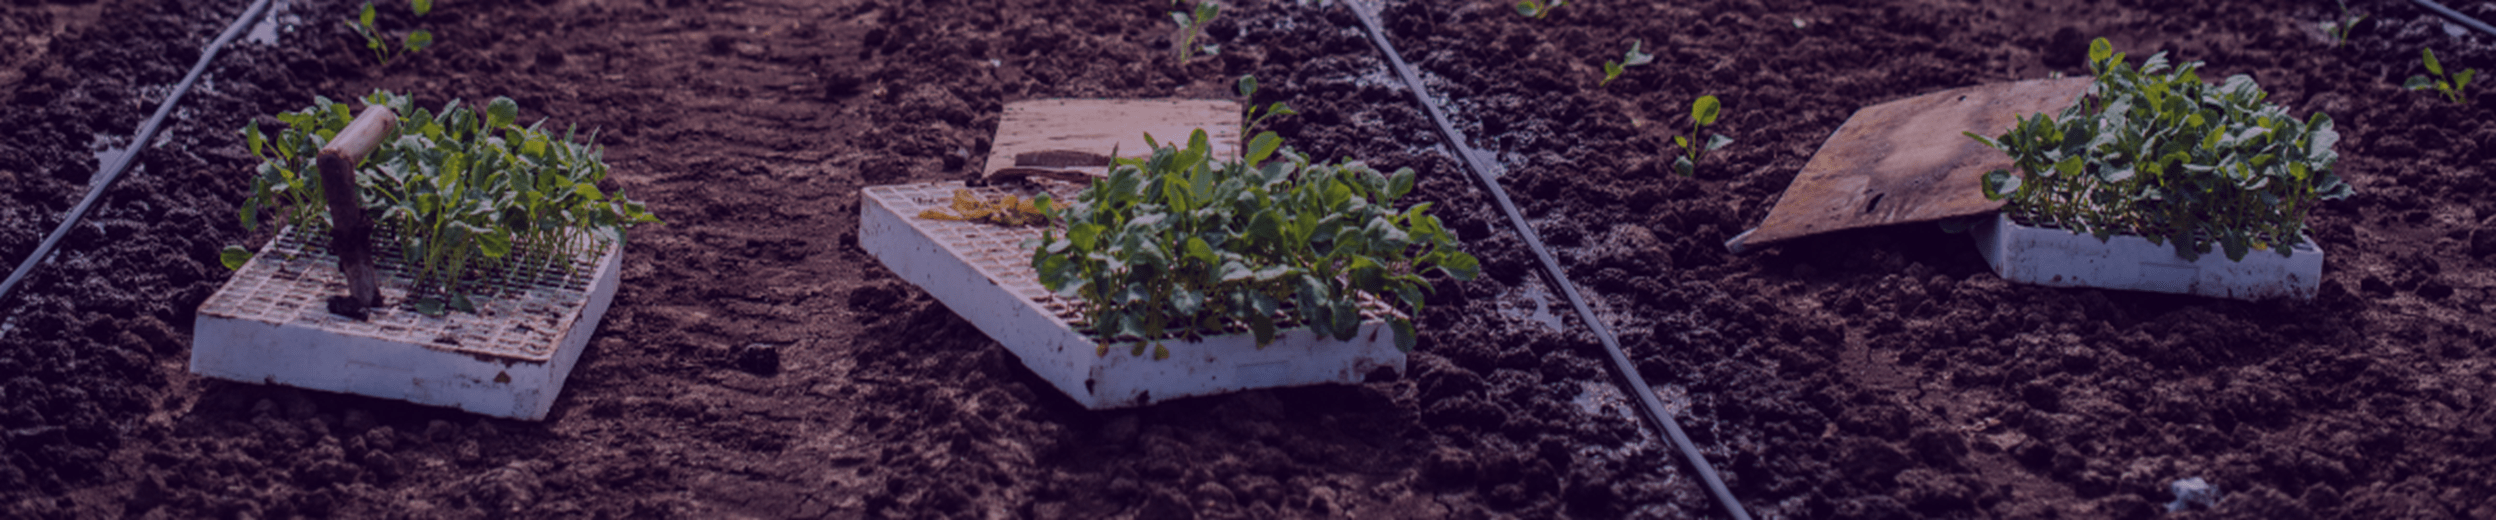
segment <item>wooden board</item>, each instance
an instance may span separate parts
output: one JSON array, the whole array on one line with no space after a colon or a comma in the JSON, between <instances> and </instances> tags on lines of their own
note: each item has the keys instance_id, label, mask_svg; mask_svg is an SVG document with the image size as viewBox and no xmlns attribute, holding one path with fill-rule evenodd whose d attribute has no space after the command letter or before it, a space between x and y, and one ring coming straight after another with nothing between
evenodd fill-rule
<instances>
[{"instance_id":1,"label":"wooden board","mask_svg":"<svg viewBox=\"0 0 2496 520\"><path fill-rule=\"evenodd\" d=\"M2084 77L1981 85L1938 92L1863 108L1844 123L1806 164L1760 226L1728 245L1738 251L1788 239L1839 230L1937 220L1996 211L2003 202L1984 199L1979 183L1985 172L2013 167L2007 154L1962 135L1970 131L1993 138L2008 131L2020 116L2057 113L2072 105L2093 80Z\"/></svg>"},{"instance_id":2,"label":"wooden board","mask_svg":"<svg viewBox=\"0 0 2496 520\"><path fill-rule=\"evenodd\" d=\"M1184 143L1195 129L1206 131L1217 157L1237 156L1242 107L1237 101L1218 99L1044 99L1006 103L991 151L981 175L983 180L1015 165L1017 155L1053 151L1079 151L1106 157L1114 148L1121 157L1144 157L1151 153L1143 138L1148 133L1163 144ZM1106 175L1106 168L1071 168L1096 176Z\"/></svg>"}]
</instances>

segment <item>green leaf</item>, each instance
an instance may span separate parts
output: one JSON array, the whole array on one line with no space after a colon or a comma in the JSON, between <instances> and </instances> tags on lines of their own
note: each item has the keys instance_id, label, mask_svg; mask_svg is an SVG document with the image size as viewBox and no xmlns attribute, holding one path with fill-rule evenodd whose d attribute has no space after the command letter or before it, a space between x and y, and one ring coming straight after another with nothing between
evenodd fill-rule
<instances>
[{"instance_id":1,"label":"green leaf","mask_svg":"<svg viewBox=\"0 0 2496 520\"><path fill-rule=\"evenodd\" d=\"M243 130L249 148L254 157L265 157L263 150L267 142L265 135L258 129L257 119L247 120L246 126Z\"/></svg>"},{"instance_id":2,"label":"green leaf","mask_svg":"<svg viewBox=\"0 0 2496 520\"><path fill-rule=\"evenodd\" d=\"M377 13L373 4L367 1L363 6L358 19L358 23L364 27L369 28L373 26L375 22Z\"/></svg>"},{"instance_id":3,"label":"green leaf","mask_svg":"<svg viewBox=\"0 0 2496 520\"><path fill-rule=\"evenodd\" d=\"M1437 268L1451 277L1460 280L1473 280L1480 274L1480 265L1478 259L1471 255L1460 251L1442 251L1446 255L1437 263Z\"/></svg>"},{"instance_id":4,"label":"green leaf","mask_svg":"<svg viewBox=\"0 0 2496 520\"><path fill-rule=\"evenodd\" d=\"M1261 163L1268 159L1280 146L1282 140L1276 132L1267 131L1258 134L1250 141L1245 161L1249 164Z\"/></svg>"},{"instance_id":5,"label":"green leaf","mask_svg":"<svg viewBox=\"0 0 2496 520\"><path fill-rule=\"evenodd\" d=\"M1705 149L1708 151L1715 151L1733 142L1732 138L1719 134L1712 135Z\"/></svg>"},{"instance_id":6,"label":"green leaf","mask_svg":"<svg viewBox=\"0 0 2496 520\"><path fill-rule=\"evenodd\" d=\"M1219 265L1219 259L1207 242L1200 237L1189 237L1184 245L1187 256L1203 262L1208 266ZM1183 312L1183 314L1194 314L1191 312Z\"/></svg>"},{"instance_id":7,"label":"green leaf","mask_svg":"<svg viewBox=\"0 0 2496 520\"><path fill-rule=\"evenodd\" d=\"M1690 177L1694 175L1694 165L1687 156L1676 156L1673 167L1680 176L1686 177Z\"/></svg>"},{"instance_id":8,"label":"green leaf","mask_svg":"<svg viewBox=\"0 0 2496 520\"><path fill-rule=\"evenodd\" d=\"M432 6L432 0L411 0L411 7L415 14L420 16L428 14Z\"/></svg>"},{"instance_id":9,"label":"green leaf","mask_svg":"<svg viewBox=\"0 0 2496 520\"><path fill-rule=\"evenodd\" d=\"M1276 335L1276 327L1272 318L1267 314L1259 314L1248 317L1247 321L1258 347L1262 348L1272 343Z\"/></svg>"},{"instance_id":10,"label":"green leaf","mask_svg":"<svg viewBox=\"0 0 2496 520\"><path fill-rule=\"evenodd\" d=\"M1721 107L1719 100L1715 96L1707 95L1698 98L1693 104L1692 115L1693 121L1698 125L1703 126L1712 125L1718 118Z\"/></svg>"},{"instance_id":11,"label":"green leaf","mask_svg":"<svg viewBox=\"0 0 2496 520\"><path fill-rule=\"evenodd\" d=\"M1542 18L1542 8L1540 4L1532 0L1525 0L1516 3L1514 6L1516 12L1523 16L1534 18Z\"/></svg>"},{"instance_id":12,"label":"green leaf","mask_svg":"<svg viewBox=\"0 0 2496 520\"><path fill-rule=\"evenodd\" d=\"M512 239L508 234L481 229L475 235L481 252L488 258L500 259L508 255L511 251L513 246Z\"/></svg>"},{"instance_id":13,"label":"green leaf","mask_svg":"<svg viewBox=\"0 0 2496 520\"><path fill-rule=\"evenodd\" d=\"M1398 169L1388 180L1386 191L1380 203L1392 203L1410 193L1416 183L1417 175L1415 171L1407 167Z\"/></svg>"},{"instance_id":14,"label":"green leaf","mask_svg":"<svg viewBox=\"0 0 2496 520\"><path fill-rule=\"evenodd\" d=\"M508 127L516 121L517 105L511 98L499 96L489 102L486 112L486 129L498 129Z\"/></svg>"},{"instance_id":15,"label":"green leaf","mask_svg":"<svg viewBox=\"0 0 2496 520\"><path fill-rule=\"evenodd\" d=\"M1236 83L1236 89L1239 95L1244 98L1252 98L1258 87L1258 83L1256 79L1253 75L1243 75Z\"/></svg>"},{"instance_id":16,"label":"green leaf","mask_svg":"<svg viewBox=\"0 0 2496 520\"><path fill-rule=\"evenodd\" d=\"M1633 40L1633 46L1624 57L1623 66L1635 66L1650 63L1653 59L1653 55L1642 52L1642 40Z\"/></svg>"},{"instance_id":17,"label":"green leaf","mask_svg":"<svg viewBox=\"0 0 2496 520\"><path fill-rule=\"evenodd\" d=\"M436 317L442 316L446 314L443 301L435 297L428 297L415 301L413 305L420 314Z\"/></svg>"},{"instance_id":18,"label":"green leaf","mask_svg":"<svg viewBox=\"0 0 2496 520\"><path fill-rule=\"evenodd\" d=\"M1624 72L1623 66L1616 62L1608 61L1603 64L1605 75L1603 80L1599 82L1599 85L1603 85L1615 79Z\"/></svg>"},{"instance_id":19,"label":"green leaf","mask_svg":"<svg viewBox=\"0 0 2496 520\"><path fill-rule=\"evenodd\" d=\"M2423 63L2430 73L2436 75L2444 75L2445 73L2439 61L2436 57L2431 48L2422 48L2421 54Z\"/></svg>"},{"instance_id":20,"label":"green leaf","mask_svg":"<svg viewBox=\"0 0 2496 520\"><path fill-rule=\"evenodd\" d=\"M2113 50L2111 44L2107 39L2101 37L2096 39L2091 42L2088 52L2088 58L2093 65L2105 62L2113 56Z\"/></svg>"},{"instance_id":21,"label":"green leaf","mask_svg":"<svg viewBox=\"0 0 2496 520\"><path fill-rule=\"evenodd\" d=\"M1403 318L1395 318L1389 321L1394 330L1394 344L1400 352L1409 353L1413 351L1417 344L1417 334L1413 325L1410 320Z\"/></svg>"},{"instance_id":22,"label":"green leaf","mask_svg":"<svg viewBox=\"0 0 2496 520\"><path fill-rule=\"evenodd\" d=\"M404 48L410 52L421 51L430 46L434 41L433 35L428 30L418 29L410 32L403 43Z\"/></svg>"},{"instance_id":23,"label":"green leaf","mask_svg":"<svg viewBox=\"0 0 2496 520\"><path fill-rule=\"evenodd\" d=\"M220 251L220 261L228 270L239 270L253 257L253 253L239 245L228 245Z\"/></svg>"}]
</instances>

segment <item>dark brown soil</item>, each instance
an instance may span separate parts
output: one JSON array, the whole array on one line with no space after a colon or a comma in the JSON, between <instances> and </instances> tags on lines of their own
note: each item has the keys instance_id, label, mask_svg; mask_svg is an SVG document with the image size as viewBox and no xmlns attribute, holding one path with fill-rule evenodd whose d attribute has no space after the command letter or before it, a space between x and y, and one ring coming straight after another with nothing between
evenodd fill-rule
<instances>
[{"instance_id":1,"label":"dark brown soil","mask_svg":"<svg viewBox=\"0 0 2496 520\"><path fill-rule=\"evenodd\" d=\"M432 29L439 46L380 66L341 23L360 2L291 0L275 44L238 43L52 262L0 304L0 517L229 517L1672 518L1721 514L1669 446L1636 420L1600 350L1368 42L1344 4L1233 0L1207 33L1221 54L1175 64L1166 2L780 0L444 1L424 18L384 1L381 26ZM2176 479L2203 477L2225 498L2179 517L2496 518L2496 212L2491 94L2462 107L2398 87L2428 45L2451 67L2496 70L2496 39L2457 31L2405 1L2353 1L2369 18L2337 49L2314 25L2338 13L2329 2L1954 1L1950 0L1574 2L1544 21L1519 18L1501 1L1395 2L1383 11L1393 37L1462 127L1507 170L1501 180L1752 514L1758 517L2158 517ZM869 185L962 178L985 156L1003 102L1028 98L1215 96L1249 73L1303 114L1270 123L1303 152L1421 170L1420 190L1487 264L1480 281L1442 281L1409 373L1360 385L1255 391L1110 412L1087 412L1023 369L1015 357L857 248L858 189ZM257 241L233 218L251 161L235 131L247 119L379 88L413 92L423 104L511 95L527 117L602 129L614 181L670 222L634 231L617 300L547 421L509 421L370 398L203 379L185 372L194 311L226 278L215 251ZM2339 122L2353 198L2324 204L2310 223L2329 254L2322 295L2311 302L2259 302L2009 285L1988 272L1966 237L1921 224L1834 234L1735 257L1720 243L1759 222L1814 149L1858 107L1956 86L2086 72L2077 58L2097 35L2140 57L2157 48L2209 63L2207 77L2249 73L2293 113L2328 112ZM241 2L18 0L0 6L0 261L21 260L85 191L99 148L121 145ZM1692 97L1723 97L1721 131L1737 140L1682 179L1668 167ZM1658 56L1606 86L1597 81L1634 39ZM2463 12L2496 20L2496 2L2453 1Z\"/></svg>"}]
</instances>

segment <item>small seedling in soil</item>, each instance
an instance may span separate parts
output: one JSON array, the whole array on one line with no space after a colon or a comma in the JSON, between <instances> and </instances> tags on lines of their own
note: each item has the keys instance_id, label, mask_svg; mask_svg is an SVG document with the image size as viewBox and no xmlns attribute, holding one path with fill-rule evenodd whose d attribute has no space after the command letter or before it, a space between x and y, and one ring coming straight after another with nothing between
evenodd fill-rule
<instances>
[{"instance_id":1,"label":"small seedling in soil","mask_svg":"<svg viewBox=\"0 0 2496 520\"><path fill-rule=\"evenodd\" d=\"M1236 85L1237 91L1241 97L1251 101L1245 121L1239 135L1250 135L1250 131L1270 117L1298 114L1283 102L1275 102L1264 108L1260 115L1260 107L1253 105L1253 96L1258 88L1258 83L1253 75L1243 75ZM1268 131L1251 138L1249 146L1241 149L1241 157L1246 157L1251 149L1271 149L1281 141L1275 132Z\"/></svg>"},{"instance_id":2,"label":"small seedling in soil","mask_svg":"<svg viewBox=\"0 0 2496 520\"><path fill-rule=\"evenodd\" d=\"M1721 104L1716 97L1709 95L1698 98L1694 103L1691 113L1693 129L1688 136L1678 136L1674 138L1677 145L1682 147L1687 152L1675 159L1674 168L1679 175L1689 177L1694 175L1695 164L1704 158L1702 153L1719 149L1731 143L1732 139L1721 134L1713 134L1703 146L1694 146L1693 140L1700 132L1702 128L1713 124L1720 114Z\"/></svg>"},{"instance_id":3,"label":"small seedling in soil","mask_svg":"<svg viewBox=\"0 0 2496 520\"><path fill-rule=\"evenodd\" d=\"M1522 0L1515 4L1516 11L1521 15L1535 19L1542 19L1546 17L1554 10L1566 4L1566 0L1551 0L1547 3L1534 0Z\"/></svg>"},{"instance_id":4,"label":"small seedling in soil","mask_svg":"<svg viewBox=\"0 0 2496 520\"><path fill-rule=\"evenodd\" d=\"M2362 15L2352 15L2344 1L2339 1L2338 4L2343 17L2335 20L2319 22L2319 27L2332 41L2334 50L2340 47L2347 42L2348 35L2355 25L2368 16Z\"/></svg>"},{"instance_id":5,"label":"small seedling in soil","mask_svg":"<svg viewBox=\"0 0 2496 520\"><path fill-rule=\"evenodd\" d=\"M1009 226L1019 226L1046 223L1046 216L1035 205L1036 199L1027 200L1011 194L997 200L983 200L967 189L958 189L953 192L953 200L949 213L941 209L925 209L918 217L929 219L955 221L984 221Z\"/></svg>"},{"instance_id":6,"label":"small seedling in soil","mask_svg":"<svg viewBox=\"0 0 2496 520\"><path fill-rule=\"evenodd\" d=\"M1422 275L1431 272L1470 281L1481 271L1477 258L1458 250L1457 236L1429 214L1430 202L1398 210L1393 203L1413 189L1417 174L1407 167L1388 174L1351 159L1336 164L1314 163L1292 150L1278 149L1279 139L1258 139L1240 161L1214 161L1206 133L1197 129L1184 146L1145 140L1153 149L1149 158L1118 158L1111 171L1061 207L1044 198L1036 206L1063 225L1023 244L1032 251L1031 264L1043 286L1077 307L1081 326L1100 343L1096 355L1107 355L1110 343L1133 342L1131 355L1168 358L1165 340L1250 332L1260 347L1275 341L1278 330L1304 326L1321 336L1347 341L1357 336L1365 300L1381 306L1401 302L1406 314L1386 316L1398 347L1408 352L1417 340L1411 318L1420 316L1432 284Z\"/></svg>"},{"instance_id":7,"label":"small seedling in soil","mask_svg":"<svg viewBox=\"0 0 2496 520\"><path fill-rule=\"evenodd\" d=\"M593 145L595 133L576 143L576 128L557 135L543 128L544 120L526 127L517 124L518 104L498 96L479 112L453 100L438 113L416 107L409 96L377 90L362 101L390 107L403 118L354 171L360 202L377 227L396 237L402 264L417 286L408 303L422 314L439 315L447 309L473 312L472 288L513 284L478 282L513 277L538 266L570 272L576 258L605 240L621 240L626 227L661 221L620 191L610 195L595 185L607 175L602 148ZM238 216L247 230L257 229L262 211L276 212L287 223L315 236L328 234L327 205L322 186L316 160L320 148L352 121L349 105L321 97L310 108L276 115L288 128L271 136L252 121L243 130L249 150L262 161ZM239 268L252 254L238 246L229 246L219 255L229 268Z\"/></svg>"},{"instance_id":8,"label":"small seedling in soil","mask_svg":"<svg viewBox=\"0 0 2496 520\"><path fill-rule=\"evenodd\" d=\"M2091 44L2088 63L2097 76L2082 101L2054 116L2042 114L2020 119L2008 133L1993 138L1967 133L1971 138L2007 153L2018 170L1994 170L1984 175L1981 188L1990 200L2010 200L2003 210L2016 220L2093 235L2104 241L2117 233L2142 236L2155 244L2172 243L2178 256L2193 261L2216 245L2232 260L2242 260L2250 250L2275 250L2285 257L2301 239L2304 218L2318 200L2346 198L2354 189L2332 172L2339 155L2332 149L2340 138L2328 116L2317 111L2304 121L2289 116L2284 107L2264 102L2266 95L2249 75L2231 76L2219 85L2204 84L2196 73L2201 61L2170 67L2163 52L2150 57L2134 70L2102 37Z\"/></svg>"},{"instance_id":9,"label":"small seedling in soil","mask_svg":"<svg viewBox=\"0 0 2496 520\"><path fill-rule=\"evenodd\" d=\"M409 32L398 46L389 45L385 37L375 26L377 12L373 3L367 2L363 7L356 21L347 25L366 40L367 47L373 51L378 61L385 66L395 57L405 53L413 53L429 47L433 42L433 36L428 30L418 29ZM428 13L432 4L432 0L411 0L411 9L418 17Z\"/></svg>"},{"instance_id":10,"label":"small seedling in soil","mask_svg":"<svg viewBox=\"0 0 2496 520\"><path fill-rule=\"evenodd\" d=\"M2435 90L2454 103L2467 105L2468 101L2464 91L2475 75L2475 69L2467 69L2448 76L2430 48L2422 48L2422 59L2425 66L2434 77L2427 75L2419 75L2409 78L2404 86L2411 90Z\"/></svg>"},{"instance_id":11,"label":"small seedling in soil","mask_svg":"<svg viewBox=\"0 0 2496 520\"><path fill-rule=\"evenodd\" d=\"M1605 77L1599 85L1604 85L1620 76L1628 67L1641 65L1651 62L1654 57L1650 54L1642 52L1642 40L1634 40L1633 45L1620 61L1607 61L1604 65Z\"/></svg>"},{"instance_id":12,"label":"small seedling in soil","mask_svg":"<svg viewBox=\"0 0 2496 520\"><path fill-rule=\"evenodd\" d=\"M1208 1L1197 5L1192 14L1181 11L1173 11L1169 13L1172 18L1179 26L1180 34L1178 40L1178 60L1182 64L1190 60L1198 46L1194 42L1207 25L1218 16L1218 4ZM1203 47L1209 55L1218 53L1218 46L1208 44Z\"/></svg>"}]
</instances>

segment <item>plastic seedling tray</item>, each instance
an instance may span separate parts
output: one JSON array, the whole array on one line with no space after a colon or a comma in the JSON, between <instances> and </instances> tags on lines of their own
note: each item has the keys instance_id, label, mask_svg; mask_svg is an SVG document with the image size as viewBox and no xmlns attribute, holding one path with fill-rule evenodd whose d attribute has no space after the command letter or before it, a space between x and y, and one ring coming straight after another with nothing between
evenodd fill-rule
<instances>
[{"instance_id":1,"label":"plastic seedling tray","mask_svg":"<svg viewBox=\"0 0 2496 520\"><path fill-rule=\"evenodd\" d=\"M2019 224L1999 213L1971 230L1983 255L1997 274L2008 281L2060 287L2083 287L2160 292L2252 300L2275 297L2314 298L2320 281L2325 252L2308 235L2284 258L2274 251L2250 251L2242 261L2233 261L2215 250L2189 262L2175 254L2172 244L2158 245L2141 236L2118 235L2102 243L2093 235Z\"/></svg>"},{"instance_id":2,"label":"plastic seedling tray","mask_svg":"<svg viewBox=\"0 0 2496 520\"><path fill-rule=\"evenodd\" d=\"M524 267L483 291L475 313L453 312L431 317L393 304L369 309L365 322L334 314L327 309L328 298L346 293L346 285L324 238L316 241L288 227L201 306L195 325L190 371L201 375L243 382L287 385L457 408L486 415L527 420L543 420L613 297L617 283L622 244L611 239L579 256L568 270L561 266ZM375 251L383 301L398 303L407 299L411 282L400 267L397 250L384 246Z\"/></svg>"},{"instance_id":3,"label":"plastic seedling tray","mask_svg":"<svg viewBox=\"0 0 2496 520\"><path fill-rule=\"evenodd\" d=\"M1164 340L1172 356L1163 360L1131 355L1131 343L1112 344L1107 355L1098 355L1099 344L1073 327L1074 307L1042 288L1029 264L1031 251L1018 246L1023 240L1041 237L1041 228L917 218L923 210L949 207L953 191L965 187L960 181L871 187L864 189L859 244L902 278L920 287L1016 355L1032 370L1088 409L1104 409L1140 406L1167 400L1251 389L1334 383L1359 383L1378 368L1404 372L1407 356L1393 345L1393 334L1377 316L1387 310L1373 306L1355 338L1348 342L1319 337L1305 328L1282 329L1274 342L1260 350L1247 332L1208 337L1198 341ZM993 187L969 188L984 198L1037 193Z\"/></svg>"}]
</instances>

